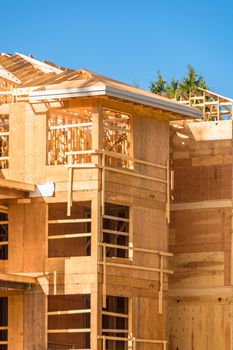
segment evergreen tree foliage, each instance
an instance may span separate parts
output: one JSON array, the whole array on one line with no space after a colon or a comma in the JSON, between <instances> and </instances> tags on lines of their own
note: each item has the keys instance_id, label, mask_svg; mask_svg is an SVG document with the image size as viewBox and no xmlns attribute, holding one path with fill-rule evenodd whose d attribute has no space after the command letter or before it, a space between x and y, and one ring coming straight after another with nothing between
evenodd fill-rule
<instances>
[{"instance_id":1,"label":"evergreen tree foliage","mask_svg":"<svg viewBox=\"0 0 233 350\"><path fill-rule=\"evenodd\" d=\"M166 86L167 84L165 80L163 80L162 76L159 70L157 73L157 80L155 82L151 82L150 85L150 89L153 93L162 95L166 93Z\"/></svg>"},{"instance_id":2,"label":"evergreen tree foliage","mask_svg":"<svg viewBox=\"0 0 233 350\"><path fill-rule=\"evenodd\" d=\"M164 80L160 71L158 71L157 76L157 80L154 82L150 82L150 91L156 94L162 95L171 98L179 100L184 100L189 98L193 94L201 94L200 90L197 88L208 89L208 87L204 79L201 75L198 75L193 67L189 65L187 68L187 72L185 76L182 80L176 80L173 76L169 82Z\"/></svg>"}]
</instances>

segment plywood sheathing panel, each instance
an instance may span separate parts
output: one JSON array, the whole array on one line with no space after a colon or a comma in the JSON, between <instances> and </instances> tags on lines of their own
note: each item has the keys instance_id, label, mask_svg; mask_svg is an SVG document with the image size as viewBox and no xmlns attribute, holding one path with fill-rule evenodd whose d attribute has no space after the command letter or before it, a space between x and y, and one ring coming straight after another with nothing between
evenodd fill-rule
<instances>
[{"instance_id":1,"label":"plywood sheathing panel","mask_svg":"<svg viewBox=\"0 0 233 350\"><path fill-rule=\"evenodd\" d=\"M154 119L147 117L141 118L140 114L135 114L133 118L133 147L134 157L138 159L146 160L151 162L158 163L165 165L169 155L169 145L168 140L169 128L167 122L158 121Z\"/></svg>"},{"instance_id":2,"label":"plywood sheathing panel","mask_svg":"<svg viewBox=\"0 0 233 350\"><path fill-rule=\"evenodd\" d=\"M229 302L219 301L215 303L209 302L205 302L200 299L199 301L182 302L182 301L170 304L168 321L169 327L169 350L197 349L214 350L222 349L227 350L231 350L231 318Z\"/></svg>"},{"instance_id":3,"label":"plywood sheathing panel","mask_svg":"<svg viewBox=\"0 0 233 350\"><path fill-rule=\"evenodd\" d=\"M31 291L25 292L24 297L24 344L23 349L34 349L43 350L47 348L46 339L46 322L47 322L46 318L47 302L45 294L40 290L36 291Z\"/></svg>"},{"instance_id":4,"label":"plywood sheathing panel","mask_svg":"<svg viewBox=\"0 0 233 350\"><path fill-rule=\"evenodd\" d=\"M9 343L8 348L11 350L23 350L25 349L23 345L24 327L24 321L23 323L24 315L24 298L22 293L13 293L9 295L8 296L8 339Z\"/></svg>"},{"instance_id":5,"label":"plywood sheathing panel","mask_svg":"<svg viewBox=\"0 0 233 350\"><path fill-rule=\"evenodd\" d=\"M171 216L170 235L170 245L174 253L190 252L194 252L199 249L200 252L209 251L223 250L226 245L231 243L231 208L217 208L215 209L207 209L179 210L172 212ZM195 250L195 246L199 247Z\"/></svg>"},{"instance_id":6,"label":"plywood sheathing panel","mask_svg":"<svg viewBox=\"0 0 233 350\"><path fill-rule=\"evenodd\" d=\"M231 310L230 293L228 289L231 285L232 205L232 121L224 121L217 124L213 122L192 124L188 123L181 123L179 127L171 127L171 142L170 151L174 172L175 188L172 194L173 198L170 231L170 248L174 255L171 261L171 267L176 271L169 281L170 304L169 309L169 350L184 349L231 349L231 336L232 322L230 316Z\"/></svg>"},{"instance_id":7,"label":"plywood sheathing panel","mask_svg":"<svg viewBox=\"0 0 233 350\"><path fill-rule=\"evenodd\" d=\"M175 275L170 278L170 288L176 288L174 287L182 288L187 287L185 288L215 287L224 285L224 252L210 252L208 253L190 253L176 254L172 260L172 266L175 271Z\"/></svg>"},{"instance_id":8,"label":"plywood sheathing panel","mask_svg":"<svg viewBox=\"0 0 233 350\"><path fill-rule=\"evenodd\" d=\"M167 302L164 302L164 311L163 315L159 315L156 310L158 309L158 301L156 298L138 297L132 297L132 327L133 333L137 338L142 339L166 339L167 336L166 331L166 324ZM150 350L150 349L154 350L161 349L161 345L144 344L140 344L140 348L138 344L139 350ZM151 312L152 309L155 312ZM139 314L142 317L138 317Z\"/></svg>"},{"instance_id":9,"label":"plywood sheathing panel","mask_svg":"<svg viewBox=\"0 0 233 350\"><path fill-rule=\"evenodd\" d=\"M232 141L228 139L218 139L209 141L203 138L202 141L197 141L192 134L189 127L189 123L184 123L181 129L171 126L171 142L170 153L172 161L172 166L174 170L174 186L175 190L173 194L175 203L220 199L232 198L231 180L232 168ZM205 123L200 123L199 129L206 128ZM226 126L231 130L231 121L228 121ZM211 128L212 124L208 123L208 127Z\"/></svg>"},{"instance_id":10,"label":"plywood sheathing panel","mask_svg":"<svg viewBox=\"0 0 233 350\"><path fill-rule=\"evenodd\" d=\"M177 167L174 161L174 165L175 179L174 184L175 188L174 197L177 203L206 200L223 199L231 198L232 191L231 190L231 176L232 172L231 168L231 164L227 165L210 166L206 167L196 166L195 167L189 166L181 167Z\"/></svg>"},{"instance_id":11,"label":"plywood sheathing panel","mask_svg":"<svg viewBox=\"0 0 233 350\"><path fill-rule=\"evenodd\" d=\"M9 138L9 158L10 156L9 165L9 178L13 180L24 181L24 175L25 157L24 153L25 147L25 132L26 132L24 127L25 119L24 115L26 108L25 104L21 103L23 104L12 105L9 120L10 137Z\"/></svg>"},{"instance_id":12,"label":"plywood sheathing panel","mask_svg":"<svg viewBox=\"0 0 233 350\"><path fill-rule=\"evenodd\" d=\"M33 203L31 204L24 204L20 205L16 204L11 204L9 207L9 258L6 272L14 273L18 272L33 273L45 271L45 259L47 252L47 203Z\"/></svg>"},{"instance_id":13,"label":"plywood sheathing panel","mask_svg":"<svg viewBox=\"0 0 233 350\"><path fill-rule=\"evenodd\" d=\"M205 141L214 140L212 141L221 140L227 140L227 139L231 140L232 138L232 121L230 120L222 120L221 122L215 121L206 122L200 123L194 123L190 122L188 125L191 132L196 141Z\"/></svg>"},{"instance_id":14,"label":"plywood sheathing panel","mask_svg":"<svg viewBox=\"0 0 233 350\"><path fill-rule=\"evenodd\" d=\"M25 103L12 104L10 110L9 125L10 129L9 146L9 155L10 159L9 164L9 169L8 173L9 179L28 182L31 183L38 183L46 181L45 180L46 150L46 114L35 114L30 105Z\"/></svg>"}]
</instances>

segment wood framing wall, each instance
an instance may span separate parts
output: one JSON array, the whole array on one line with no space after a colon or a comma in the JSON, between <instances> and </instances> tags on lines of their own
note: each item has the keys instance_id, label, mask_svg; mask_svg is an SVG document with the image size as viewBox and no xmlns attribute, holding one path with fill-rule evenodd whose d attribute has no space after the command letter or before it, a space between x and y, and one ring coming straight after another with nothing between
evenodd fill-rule
<instances>
[{"instance_id":1,"label":"wood framing wall","mask_svg":"<svg viewBox=\"0 0 233 350\"><path fill-rule=\"evenodd\" d=\"M38 286L25 292L15 293L5 291L3 295L9 295L10 309L9 338L8 350L15 350L11 337L18 337L20 346L16 349L47 349L47 331L51 342L61 341L61 336L56 336L59 322L51 320L51 301L48 296L71 295L75 296L90 295L90 325L84 329L84 333L89 333L91 350L103 349L103 335L117 337L120 333L102 330L102 316L108 311L104 306L109 297L127 298L127 326L124 344L109 340L109 349L116 350L116 344L120 349L131 348L136 345L138 350L158 350L166 347L167 333L167 311L168 267L168 232L167 228L168 212L168 182L169 132L168 117L154 111L127 103L95 98L95 99L74 99L63 103L33 104L20 103L4 106L4 113L9 114L10 131L9 144L9 167L1 170L3 177L34 183L54 182L56 191L54 197L14 199L1 202L8 206L9 228L9 257L7 261L0 261L0 270L6 273L18 273L38 277ZM88 157L89 166L83 169L76 168L71 172L68 164L48 165L47 120L50 110L61 108L64 113L76 112L79 107L85 107L92 111L92 126L91 149L102 151ZM127 257L104 257L103 225L104 207L107 203L127 207L129 214ZM104 109L127 114L130 118L130 127L127 123L127 131L130 135L124 144L128 159L115 158L111 155L103 155L104 125ZM81 323L68 334L67 329L72 328L72 321L60 322L66 329L66 342L72 341L81 348L88 345L83 334L77 344L77 336ZM90 229L91 243L90 254L84 257L83 250L85 240L76 237L52 238L48 236L76 234L88 235ZM58 301L56 312L82 312L82 310L64 310ZM114 164L115 170L103 169L103 156L108 167ZM109 318L109 325L118 323L110 317L120 317L106 314ZM15 315L11 309L14 304L20 309ZM70 201L70 217L64 209ZM14 316L20 325L13 330ZM89 208L90 216L86 216L85 205ZM66 224L70 224L70 228L66 232ZM117 234L118 227L111 234ZM80 224L71 220L81 220ZM67 255L66 248L72 253ZM90 167L90 159L94 166Z\"/></svg>"},{"instance_id":2,"label":"wood framing wall","mask_svg":"<svg viewBox=\"0 0 233 350\"><path fill-rule=\"evenodd\" d=\"M232 120L219 122L179 123L171 125L171 142L170 146L172 166L174 173L174 190L172 194L174 198L171 208L171 219L169 240L170 250L175 255L171 260L171 268L175 270L169 284L169 350L196 349L219 349L230 350L232 346L232 318L231 313L232 257L232 241L231 237L232 225Z\"/></svg>"}]
</instances>

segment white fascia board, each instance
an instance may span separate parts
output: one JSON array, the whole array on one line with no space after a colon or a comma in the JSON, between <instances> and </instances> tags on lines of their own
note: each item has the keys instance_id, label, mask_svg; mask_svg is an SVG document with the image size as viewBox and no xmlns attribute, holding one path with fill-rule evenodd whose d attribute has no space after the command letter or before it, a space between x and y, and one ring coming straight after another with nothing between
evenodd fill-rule
<instances>
[{"instance_id":1,"label":"white fascia board","mask_svg":"<svg viewBox=\"0 0 233 350\"><path fill-rule=\"evenodd\" d=\"M84 97L100 95L106 95L106 86L98 86L96 87L91 87L73 88L69 88L56 90L38 91L34 91L29 94L29 98L30 102L38 101L42 101L50 99L61 99L79 97Z\"/></svg>"},{"instance_id":2,"label":"white fascia board","mask_svg":"<svg viewBox=\"0 0 233 350\"><path fill-rule=\"evenodd\" d=\"M114 87L109 86L111 87L106 86L106 94L111 96L114 97L130 100L130 101L146 105L157 108L176 113L183 114L189 116L193 118L200 118L202 115L201 111L197 109L180 104L161 99L157 97L152 97L139 94L129 91L118 89Z\"/></svg>"},{"instance_id":3,"label":"white fascia board","mask_svg":"<svg viewBox=\"0 0 233 350\"><path fill-rule=\"evenodd\" d=\"M30 102L42 101L50 99L61 99L78 97L101 96L105 95L122 99L141 104L150 106L156 108L162 109L168 111L185 115L191 118L201 118L202 114L200 110L180 104L161 99L157 97L151 97L128 91L116 88L111 86L107 86L103 85L103 86L84 87L78 88L70 88L58 90L36 91L31 92L29 98Z\"/></svg>"}]
</instances>

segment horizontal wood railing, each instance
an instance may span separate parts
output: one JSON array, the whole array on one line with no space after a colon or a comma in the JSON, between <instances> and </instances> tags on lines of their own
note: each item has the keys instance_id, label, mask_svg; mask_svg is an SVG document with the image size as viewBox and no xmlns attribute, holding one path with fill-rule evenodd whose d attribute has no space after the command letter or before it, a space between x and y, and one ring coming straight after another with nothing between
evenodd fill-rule
<instances>
[{"instance_id":1,"label":"horizontal wood railing","mask_svg":"<svg viewBox=\"0 0 233 350\"><path fill-rule=\"evenodd\" d=\"M111 267L115 267L127 269L131 269L141 271L153 272L157 272L160 274L159 303L159 312L161 315L162 311L163 289L163 282L164 274L173 274L172 270L164 268L164 257L170 257L174 255L168 252L156 250L133 247L134 246L125 246L114 244L106 243L98 243L99 246L102 247L102 260L97 263L103 266L103 307L106 308L107 284L107 266ZM160 260L159 267L153 267L137 265L125 263L121 262L121 263L114 261L107 261L107 253L106 255L107 248L113 248L135 252L138 252L148 254L155 254L159 256ZM121 261L125 259L123 258ZM130 261L128 259L125 260Z\"/></svg>"},{"instance_id":2,"label":"horizontal wood railing","mask_svg":"<svg viewBox=\"0 0 233 350\"><path fill-rule=\"evenodd\" d=\"M50 317L64 315L86 314L90 314L91 313L91 309L76 309L72 310L67 310L55 311L51 311L47 312L47 316ZM88 328L69 328L67 329L48 329L47 332L48 334L63 333L90 333L92 329Z\"/></svg>"},{"instance_id":3,"label":"horizontal wood railing","mask_svg":"<svg viewBox=\"0 0 233 350\"><path fill-rule=\"evenodd\" d=\"M118 341L128 343L128 348L132 348L130 349L135 350L137 349L137 344L155 344L162 345L162 349L165 350L167 349L168 340L148 339L144 339L133 337L132 335L128 334L128 337L107 336L105 335L98 336L98 340L102 340L102 350L107 350L106 345L107 347L107 341L114 341L114 342ZM117 329L116 330L112 330L116 333Z\"/></svg>"},{"instance_id":4,"label":"horizontal wood railing","mask_svg":"<svg viewBox=\"0 0 233 350\"><path fill-rule=\"evenodd\" d=\"M106 150L85 150L81 151L70 151L65 153L68 158L68 164L64 164L68 169L68 192L67 211L67 215L70 216L71 212L72 203L73 181L73 171L76 169L92 169L94 168L102 170L102 175L101 180L102 184L101 197L101 201L102 215L105 215L104 203L105 201L105 189L106 171L133 177L150 181L160 183L166 185L166 215L168 223L170 222L170 172L169 161L167 161L165 165L160 164L134 158L130 156L123 154ZM164 178L147 175L137 172L132 169L128 167L115 167L106 165L106 157L114 158L129 162L133 164L137 164L145 166L163 170L165 171ZM76 155L96 155L102 157L98 163L81 163L73 164L72 157Z\"/></svg>"},{"instance_id":5,"label":"horizontal wood railing","mask_svg":"<svg viewBox=\"0 0 233 350\"><path fill-rule=\"evenodd\" d=\"M0 326L0 331L7 331L8 332L8 326ZM0 345L8 345L8 340L0 340ZM8 333L7 336L6 336L8 339Z\"/></svg>"},{"instance_id":6,"label":"horizontal wood railing","mask_svg":"<svg viewBox=\"0 0 233 350\"><path fill-rule=\"evenodd\" d=\"M69 233L61 235L48 235L48 239L51 240L59 239L63 239L80 238L91 237L91 232L82 232L80 233ZM48 223L49 225L54 224L65 224L84 223L91 223L91 218L82 218L80 219L62 219L52 220L48 220Z\"/></svg>"}]
</instances>

